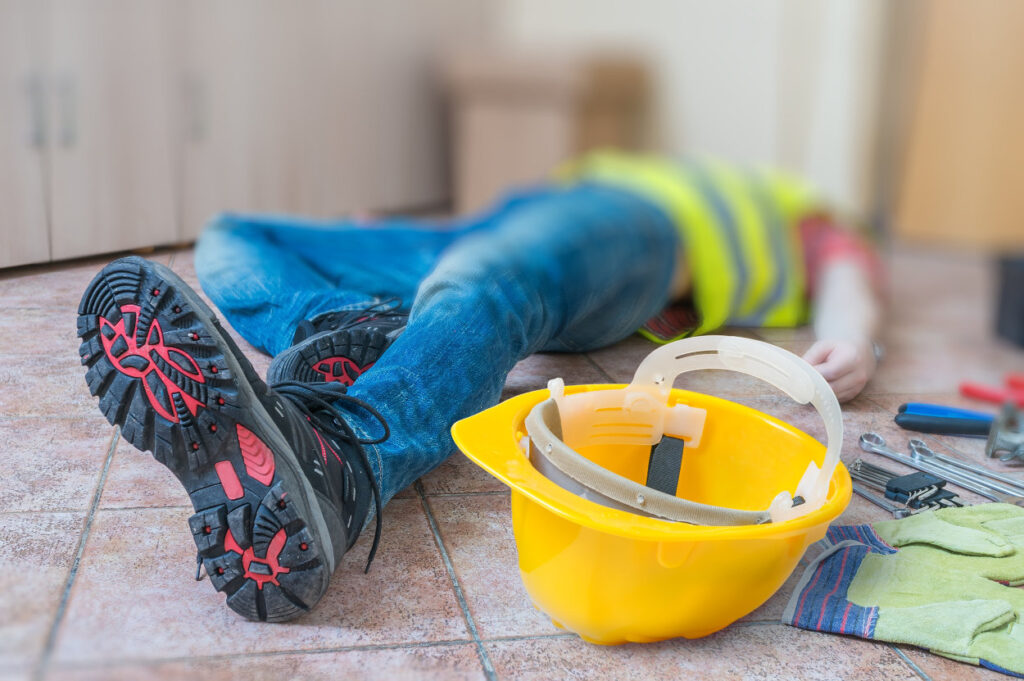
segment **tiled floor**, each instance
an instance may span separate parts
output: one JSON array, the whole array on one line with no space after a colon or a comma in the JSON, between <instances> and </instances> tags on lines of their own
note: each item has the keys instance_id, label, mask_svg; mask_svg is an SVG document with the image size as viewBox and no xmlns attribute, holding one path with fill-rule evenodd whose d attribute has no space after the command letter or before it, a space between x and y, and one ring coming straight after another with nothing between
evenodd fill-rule
<instances>
[{"instance_id":1,"label":"tiled floor","mask_svg":"<svg viewBox=\"0 0 1024 681\"><path fill-rule=\"evenodd\" d=\"M699 678L762 679L973 679L1005 677L912 649L796 630L777 623L791 582L761 608L722 632L699 640L599 648L557 629L530 604L519 579L506 489L458 454L387 506L382 546L370 574L361 573L369 542L361 541L339 569L325 598L311 614L288 625L253 624L237 618L207 583L193 582L195 549L184 524L190 513L186 498L169 472L121 441L98 412L85 387L77 357L75 310L79 295L102 261L0 273L0 466L4 480L0 514L0 681L26 677L62 679L222 678L595 679ZM996 383L1004 371L1024 368L1024 354L990 335L991 280L982 259L902 250L893 257L886 360L866 393L845 408L847 461L861 455L856 438L870 429L901 445L908 437L891 423L896 405L910 398L957 403L956 386L963 378ZM548 378L561 374L570 383L626 381L652 345L636 337L587 356L535 356L521 363L507 381L506 396L544 386ZM687 387L729 397L785 417L819 434L814 415L756 383L711 374L696 376ZM810 344L810 330L764 330L755 335L799 353ZM939 450L980 461L981 443L958 438L925 437ZM190 250L154 253L195 285ZM886 514L856 497L841 520L855 522L883 519ZM258 370L264 371L269 360L252 353Z\"/></svg>"}]
</instances>

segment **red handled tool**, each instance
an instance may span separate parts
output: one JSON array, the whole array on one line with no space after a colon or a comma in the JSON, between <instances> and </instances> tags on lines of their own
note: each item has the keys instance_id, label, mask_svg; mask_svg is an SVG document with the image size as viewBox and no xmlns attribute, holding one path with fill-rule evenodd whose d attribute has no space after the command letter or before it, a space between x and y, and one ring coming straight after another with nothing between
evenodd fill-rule
<instances>
[{"instance_id":1,"label":"red handled tool","mask_svg":"<svg viewBox=\"0 0 1024 681\"><path fill-rule=\"evenodd\" d=\"M1024 409L1024 373L1009 373L1005 378L1003 387L996 387L968 381L960 383L960 393L965 397L981 400L998 404L1002 404L1009 401Z\"/></svg>"}]
</instances>

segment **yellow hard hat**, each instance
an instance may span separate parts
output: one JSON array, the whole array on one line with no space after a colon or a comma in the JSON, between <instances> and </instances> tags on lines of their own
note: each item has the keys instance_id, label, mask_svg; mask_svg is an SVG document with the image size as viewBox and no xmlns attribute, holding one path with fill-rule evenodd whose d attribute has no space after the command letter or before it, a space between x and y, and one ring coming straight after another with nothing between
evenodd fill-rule
<instances>
[{"instance_id":1,"label":"yellow hard hat","mask_svg":"<svg viewBox=\"0 0 1024 681\"><path fill-rule=\"evenodd\" d=\"M844 510L852 494L849 476L839 460L843 423L836 398L821 375L800 358L769 344L742 338L703 335L656 348L640 365L630 385L565 386L556 378L547 389L523 394L457 423L451 429L456 444L472 460L512 489L512 520L523 581L534 604L560 625L593 642L607 644L705 636L726 626L764 603L786 580L809 545L823 537L828 524ZM813 404L825 422L828 447L793 426L751 408L712 396L671 388L676 376L700 369L728 369L768 381L801 404ZM655 455L662 443L672 440L679 457L666 467Z\"/></svg>"}]
</instances>

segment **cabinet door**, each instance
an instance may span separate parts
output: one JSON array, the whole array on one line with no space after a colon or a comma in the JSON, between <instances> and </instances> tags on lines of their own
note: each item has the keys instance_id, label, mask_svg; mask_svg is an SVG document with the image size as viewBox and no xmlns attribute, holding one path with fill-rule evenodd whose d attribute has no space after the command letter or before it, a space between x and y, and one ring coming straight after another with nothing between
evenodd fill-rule
<instances>
[{"instance_id":1,"label":"cabinet door","mask_svg":"<svg viewBox=\"0 0 1024 681\"><path fill-rule=\"evenodd\" d=\"M45 171L43 149L46 143L45 124L45 81L44 74L45 52L45 3L35 0L0 0L0 111L4 114L0 119L0 267L44 261L50 258L46 208Z\"/></svg>"},{"instance_id":2,"label":"cabinet door","mask_svg":"<svg viewBox=\"0 0 1024 681\"><path fill-rule=\"evenodd\" d=\"M448 196L442 102L434 71L437 53L457 40L475 38L484 27L487 4L470 0L439 0L429 3L386 0L370 3L353 0L311 0L298 4L254 0L188 0L184 39L186 110L183 189L184 231L194 237L210 217L220 211L299 213L326 218L365 208L394 210L444 201Z\"/></svg>"},{"instance_id":3,"label":"cabinet door","mask_svg":"<svg viewBox=\"0 0 1024 681\"><path fill-rule=\"evenodd\" d=\"M185 4L184 55L185 135L183 147L183 202L185 235L193 238L212 215L222 211L324 214L316 198L323 180L326 139L332 135L332 124L325 120L321 75L324 66L318 58L323 33L337 28L336 42L345 49L346 28L323 26L324 2L305 2L300 5L277 2L245 0L191 0ZM344 82L345 76L337 73L337 82Z\"/></svg>"},{"instance_id":4,"label":"cabinet door","mask_svg":"<svg viewBox=\"0 0 1024 681\"><path fill-rule=\"evenodd\" d=\"M52 192L52 254L55 259L169 243L180 241L175 168L173 155L172 98L174 3L161 0L50 0L50 42L53 113L49 154Z\"/></svg>"},{"instance_id":5,"label":"cabinet door","mask_svg":"<svg viewBox=\"0 0 1024 681\"><path fill-rule=\"evenodd\" d=\"M1024 134L1020 131L1024 110L1024 3L986 0L964 3L947 0L935 0L924 5L923 32L917 82L910 101L906 146L896 220L899 235L907 240L1014 253L1024 248L1024 191Z\"/></svg>"}]
</instances>

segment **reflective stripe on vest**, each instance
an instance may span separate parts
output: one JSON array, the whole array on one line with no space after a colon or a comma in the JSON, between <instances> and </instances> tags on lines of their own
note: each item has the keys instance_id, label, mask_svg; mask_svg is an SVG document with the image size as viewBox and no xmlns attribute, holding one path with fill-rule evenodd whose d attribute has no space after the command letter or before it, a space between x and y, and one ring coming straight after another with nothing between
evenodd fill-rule
<instances>
[{"instance_id":1,"label":"reflective stripe on vest","mask_svg":"<svg viewBox=\"0 0 1024 681\"><path fill-rule=\"evenodd\" d=\"M657 203L671 217L680 233L691 270L694 304L702 320L697 328L683 336L706 333L724 325L793 326L803 322L806 314L804 262L795 222L818 205L813 195L802 182L781 173L763 170L745 171L721 162L689 160L681 162L612 152L598 152L566 165L560 174L564 179L606 182L635 192Z\"/></svg>"}]
</instances>

